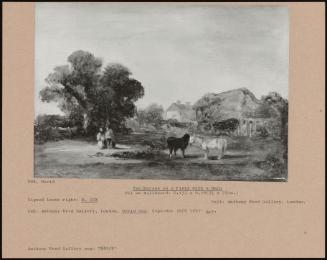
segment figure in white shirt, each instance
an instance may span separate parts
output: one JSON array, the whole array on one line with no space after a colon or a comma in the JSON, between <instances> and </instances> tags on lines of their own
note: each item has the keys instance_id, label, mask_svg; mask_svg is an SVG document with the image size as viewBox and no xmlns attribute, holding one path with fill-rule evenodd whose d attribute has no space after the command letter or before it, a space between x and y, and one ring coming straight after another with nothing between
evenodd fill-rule
<instances>
[{"instance_id":1,"label":"figure in white shirt","mask_svg":"<svg viewBox=\"0 0 327 260\"><path fill-rule=\"evenodd\" d=\"M98 133L97 135L97 139L98 143L97 144L99 148L100 149L104 149L105 147L105 134L103 130L103 128L100 128Z\"/></svg>"}]
</instances>

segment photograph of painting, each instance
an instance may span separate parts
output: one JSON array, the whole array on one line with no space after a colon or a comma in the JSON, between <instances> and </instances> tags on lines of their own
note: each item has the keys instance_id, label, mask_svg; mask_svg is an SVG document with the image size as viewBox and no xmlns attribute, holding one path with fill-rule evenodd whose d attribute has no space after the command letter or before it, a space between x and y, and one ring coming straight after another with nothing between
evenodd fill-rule
<instances>
[{"instance_id":1,"label":"photograph of painting","mask_svg":"<svg viewBox=\"0 0 327 260\"><path fill-rule=\"evenodd\" d=\"M34 133L34 177L47 178L147 179L156 180L262 181L288 181L288 117L289 27L288 8L281 6L240 6L233 4L183 3L35 3L35 110Z\"/></svg>"}]
</instances>

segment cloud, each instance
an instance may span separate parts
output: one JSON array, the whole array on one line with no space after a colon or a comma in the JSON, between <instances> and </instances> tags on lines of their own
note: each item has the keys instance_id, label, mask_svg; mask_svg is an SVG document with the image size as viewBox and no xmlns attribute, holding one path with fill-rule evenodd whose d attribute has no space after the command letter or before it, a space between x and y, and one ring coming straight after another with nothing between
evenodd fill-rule
<instances>
[{"instance_id":1,"label":"cloud","mask_svg":"<svg viewBox=\"0 0 327 260\"><path fill-rule=\"evenodd\" d=\"M286 98L288 95L288 10L284 7L242 7L185 3L40 3L36 3L36 76L35 96L37 113L45 108L36 104L40 102L37 94L44 85L44 79L56 65L65 64L69 54L78 49L85 49L103 58L105 63L119 62L130 68L135 78L142 82L145 88L145 97L137 103L144 106L156 101L166 107L177 99L194 102L205 93L223 91L234 88L247 87L258 97L272 90L277 91Z\"/></svg>"}]
</instances>

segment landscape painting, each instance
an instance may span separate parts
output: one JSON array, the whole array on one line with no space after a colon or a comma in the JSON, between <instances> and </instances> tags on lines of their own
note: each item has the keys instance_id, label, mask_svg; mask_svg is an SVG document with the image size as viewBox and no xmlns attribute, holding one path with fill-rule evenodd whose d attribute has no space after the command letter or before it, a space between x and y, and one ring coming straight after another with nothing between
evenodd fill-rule
<instances>
[{"instance_id":1,"label":"landscape painting","mask_svg":"<svg viewBox=\"0 0 327 260\"><path fill-rule=\"evenodd\" d=\"M167 3L127 2L69 3L35 3L35 109L34 132L34 178L128 179L230 181L264 181L285 182L288 178L288 109L289 33L288 8L276 5L272 6L239 5L230 3Z\"/></svg>"}]
</instances>

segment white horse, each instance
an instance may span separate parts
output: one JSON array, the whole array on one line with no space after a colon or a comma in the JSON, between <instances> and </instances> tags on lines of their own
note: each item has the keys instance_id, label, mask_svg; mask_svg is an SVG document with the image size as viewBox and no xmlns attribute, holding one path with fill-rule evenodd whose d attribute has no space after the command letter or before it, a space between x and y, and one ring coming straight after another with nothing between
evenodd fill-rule
<instances>
[{"instance_id":1,"label":"white horse","mask_svg":"<svg viewBox=\"0 0 327 260\"><path fill-rule=\"evenodd\" d=\"M220 137L216 138L206 138L199 136L194 136L196 135L192 136L191 135L189 143L191 144L195 143L199 143L204 151L205 153L204 159L208 159L209 151L213 149L217 149L218 151L218 159L224 158L223 157L227 148L227 140L223 138Z\"/></svg>"}]
</instances>

